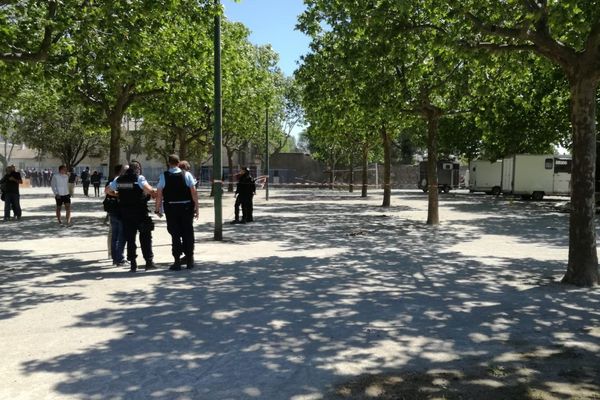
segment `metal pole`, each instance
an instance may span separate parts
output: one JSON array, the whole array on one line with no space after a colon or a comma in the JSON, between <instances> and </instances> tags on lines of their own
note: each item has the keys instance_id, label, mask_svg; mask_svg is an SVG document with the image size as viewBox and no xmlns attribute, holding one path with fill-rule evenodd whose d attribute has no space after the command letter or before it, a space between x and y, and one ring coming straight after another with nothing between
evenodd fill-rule
<instances>
[{"instance_id":1,"label":"metal pole","mask_svg":"<svg viewBox=\"0 0 600 400\"><path fill-rule=\"evenodd\" d=\"M219 241L223 240L222 199L222 188L223 184L222 179L222 116L221 60L221 31L220 0L215 0L215 10L217 13L214 18L214 135L213 158L214 219L215 224L214 229L214 240Z\"/></svg>"},{"instance_id":2,"label":"metal pole","mask_svg":"<svg viewBox=\"0 0 600 400\"><path fill-rule=\"evenodd\" d=\"M269 107L267 103L266 112L266 121L265 126L266 140L265 144L266 146L265 155L265 172L266 178L265 185L266 201L270 200L269 199Z\"/></svg>"}]
</instances>

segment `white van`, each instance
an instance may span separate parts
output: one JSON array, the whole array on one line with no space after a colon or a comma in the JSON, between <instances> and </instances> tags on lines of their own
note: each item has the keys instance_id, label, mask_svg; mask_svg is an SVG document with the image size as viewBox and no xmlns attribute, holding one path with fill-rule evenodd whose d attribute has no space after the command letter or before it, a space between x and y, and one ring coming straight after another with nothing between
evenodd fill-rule
<instances>
[{"instance_id":1,"label":"white van","mask_svg":"<svg viewBox=\"0 0 600 400\"><path fill-rule=\"evenodd\" d=\"M525 198L531 198L534 200L542 200L544 196L551 195L569 195L571 191L571 173L572 161L570 156L538 155L523 154L504 158L502 164L502 192L508 194L520 195Z\"/></svg>"}]
</instances>

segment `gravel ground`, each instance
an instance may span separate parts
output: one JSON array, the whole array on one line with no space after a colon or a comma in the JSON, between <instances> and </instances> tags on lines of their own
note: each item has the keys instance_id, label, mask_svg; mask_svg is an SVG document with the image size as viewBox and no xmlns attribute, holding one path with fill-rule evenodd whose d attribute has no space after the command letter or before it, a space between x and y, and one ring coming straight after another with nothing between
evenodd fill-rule
<instances>
[{"instance_id":1,"label":"gravel ground","mask_svg":"<svg viewBox=\"0 0 600 400\"><path fill-rule=\"evenodd\" d=\"M197 269L170 273L170 242L164 220L155 219L154 251L159 270L133 274L111 265L107 252L101 200L75 195L73 227L61 227L55 222L53 199L46 188L22 190L23 221L0 224L0 399L304 399L600 399L600 289L571 288L558 283L565 270L568 251L568 214L556 212L553 200L537 203L461 193L440 196L440 227L426 227L427 197L418 191L394 191L391 208L381 209L381 191L373 191L367 199L341 191L313 190L273 190L268 203L260 191L255 201L255 224L224 226L224 242L213 242L212 201L201 191L201 218L195 225ZM225 194L224 217L232 220L233 198Z\"/></svg>"}]
</instances>

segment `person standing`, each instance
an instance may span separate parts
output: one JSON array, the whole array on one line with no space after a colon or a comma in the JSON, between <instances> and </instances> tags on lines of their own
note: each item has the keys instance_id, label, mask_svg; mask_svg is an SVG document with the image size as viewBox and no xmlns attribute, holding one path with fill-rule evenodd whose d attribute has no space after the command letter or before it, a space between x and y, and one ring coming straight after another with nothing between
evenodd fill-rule
<instances>
[{"instance_id":1,"label":"person standing","mask_svg":"<svg viewBox=\"0 0 600 400\"><path fill-rule=\"evenodd\" d=\"M245 167L242 167L239 173L239 176L235 194L237 196L234 208L235 219L231 222L234 224L240 223L253 222L253 204L252 200L256 190L256 186L254 181L250 174L249 170ZM242 220L239 219L239 211L241 205L242 211Z\"/></svg>"},{"instance_id":2,"label":"person standing","mask_svg":"<svg viewBox=\"0 0 600 400\"><path fill-rule=\"evenodd\" d=\"M71 167L70 172L68 178L68 184L69 194L72 198L74 196L75 184L76 186L77 180L77 175Z\"/></svg>"},{"instance_id":3,"label":"person standing","mask_svg":"<svg viewBox=\"0 0 600 400\"><path fill-rule=\"evenodd\" d=\"M175 262L168 269L177 271L181 269L181 264L185 263L188 269L194 268L194 235L193 220L198 218L199 213L197 192L195 186L195 181L191 173L183 170L179 166L180 161L178 155L170 155L168 159L169 169L160 175L157 187L157 195L155 212L161 216L161 204L163 205L167 222L167 229L172 239L172 254ZM182 254L186 256L182 259L180 258Z\"/></svg>"},{"instance_id":4,"label":"person standing","mask_svg":"<svg viewBox=\"0 0 600 400\"><path fill-rule=\"evenodd\" d=\"M110 256L115 266L124 266L128 264L124 256L125 238L124 231L119 208L118 199L112 192L109 187L111 181L109 181L105 189L106 196L104 209L107 212L110 219L110 227L108 235L108 240L110 251ZM124 174L128 167L127 165L116 165L114 168L114 179L116 179ZM92 176L92 183L94 179L94 173ZM96 171L93 172L97 175Z\"/></svg>"},{"instance_id":5,"label":"person standing","mask_svg":"<svg viewBox=\"0 0 600 400\"><path fill-rule=\"evenodd\" d=\"M84 171L82 172L80 177L82 182L83 192L86 197L90 197L88 195L90 183L90 171L89 167L86 167Z\"/></svg>"},{"instance_id":6,"label":"person standing","mask_svg":"<svg viewBox=\"0 0 600 400\"><path fill-rule=\"evenodd\" d=\"M13 210L14 215L17 220L21 220L22 212L20 205L20 197L19 186L22 182L22 178L20 173L16 171L15 165L11 165L6 168L6 173L0 181L1 186L2 184L3 199L5 202L3 221L9 221L11 209Z\"/></svg>"},{"instance_id":7,"label":"person standing","mask_svg":"<svg viewBox=\"0 0 600 400\"><path fill-rule=\"evenodd\" d=\"M141 173L141 164L136 161L132 161L124 174L112 181L109 185L111 195L118 195L119 211L123 227L124 234L127 245L127 259L130 263L130 272L136 272L137 268L137 253L136 237L139 232L141 250L146 263L145 270L156 269L153 261L152 240L153 223L148 213L148 201L150 197L155 195L155 191L149 184L146 179Z\"/></svg>"},{"instance_id":8,"label":"person standing","mask_svg":"<svg viewBox=\"0 0 600 400\"><path fill-rule=\"evenodd\" d=\"M62 225L61 214L62 205L64 205L66 213L66 220L67 226L71 226L71 196L69 193L69 177L67 174L67 167L61 164L58 169L58 174L53 175L50 185L55 197L56 203L56 216L59 224Z\"/></svg>"},{"instance_id":9,"label":"person standing","mask_svg":"<svg viewBox=\"0 0 600 400\"><path fill-rule=\"evenodd\" d=\"M94 188L94 193L95 197L99 197L100 195L100 191L101 177L96 170L91 174L90 181ZM119 169L121 169L121 165L118 165Z\"/></svg>"}]
</instances>

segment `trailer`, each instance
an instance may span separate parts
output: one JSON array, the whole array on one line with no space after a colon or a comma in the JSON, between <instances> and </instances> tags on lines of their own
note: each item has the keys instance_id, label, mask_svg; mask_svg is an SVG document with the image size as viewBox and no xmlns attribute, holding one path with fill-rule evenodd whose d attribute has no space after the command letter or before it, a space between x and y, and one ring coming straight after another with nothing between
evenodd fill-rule
<instances>
[{"instance_id":1,"label":"trailer","mask_svg":"<svg viewBox=\"0 0 600 400\"><path fill-rule=\"evenodd\" d=\"M450 160L439 160L437 163L438 187L438 191L447 193L452 189L456 189L460 187L460 165L458 162ZM427 161L423 161L419 163L419 173L418 188L426 192L428 191Z\"/></svg>"},{"instance_id":2,"label":"trailer","mask_svg":"<svg viewBox=\"0 0 600 400\"><path fill-rule=\"evenodd\" d=\"M483 192L497 196L501 193L502 189L503 164L503 160L494 161L480 160L475 160L470 162L469 169L469 192Z\"/></svg>"},{"instance_id":3,"label":"trailer","mask_svg":"<svg viewBox=\"0 0 600 400\"><path fill-rule=\"evenodd\" d=\"M503 158L502 179L502 192L506 194L520 195L524 198L530 198L534 200L542 200L544 196L553 195L569 195L571 191L571 174L572 160L570 156L539 155L522 154Z\"/></svg>"}]
</instances>

